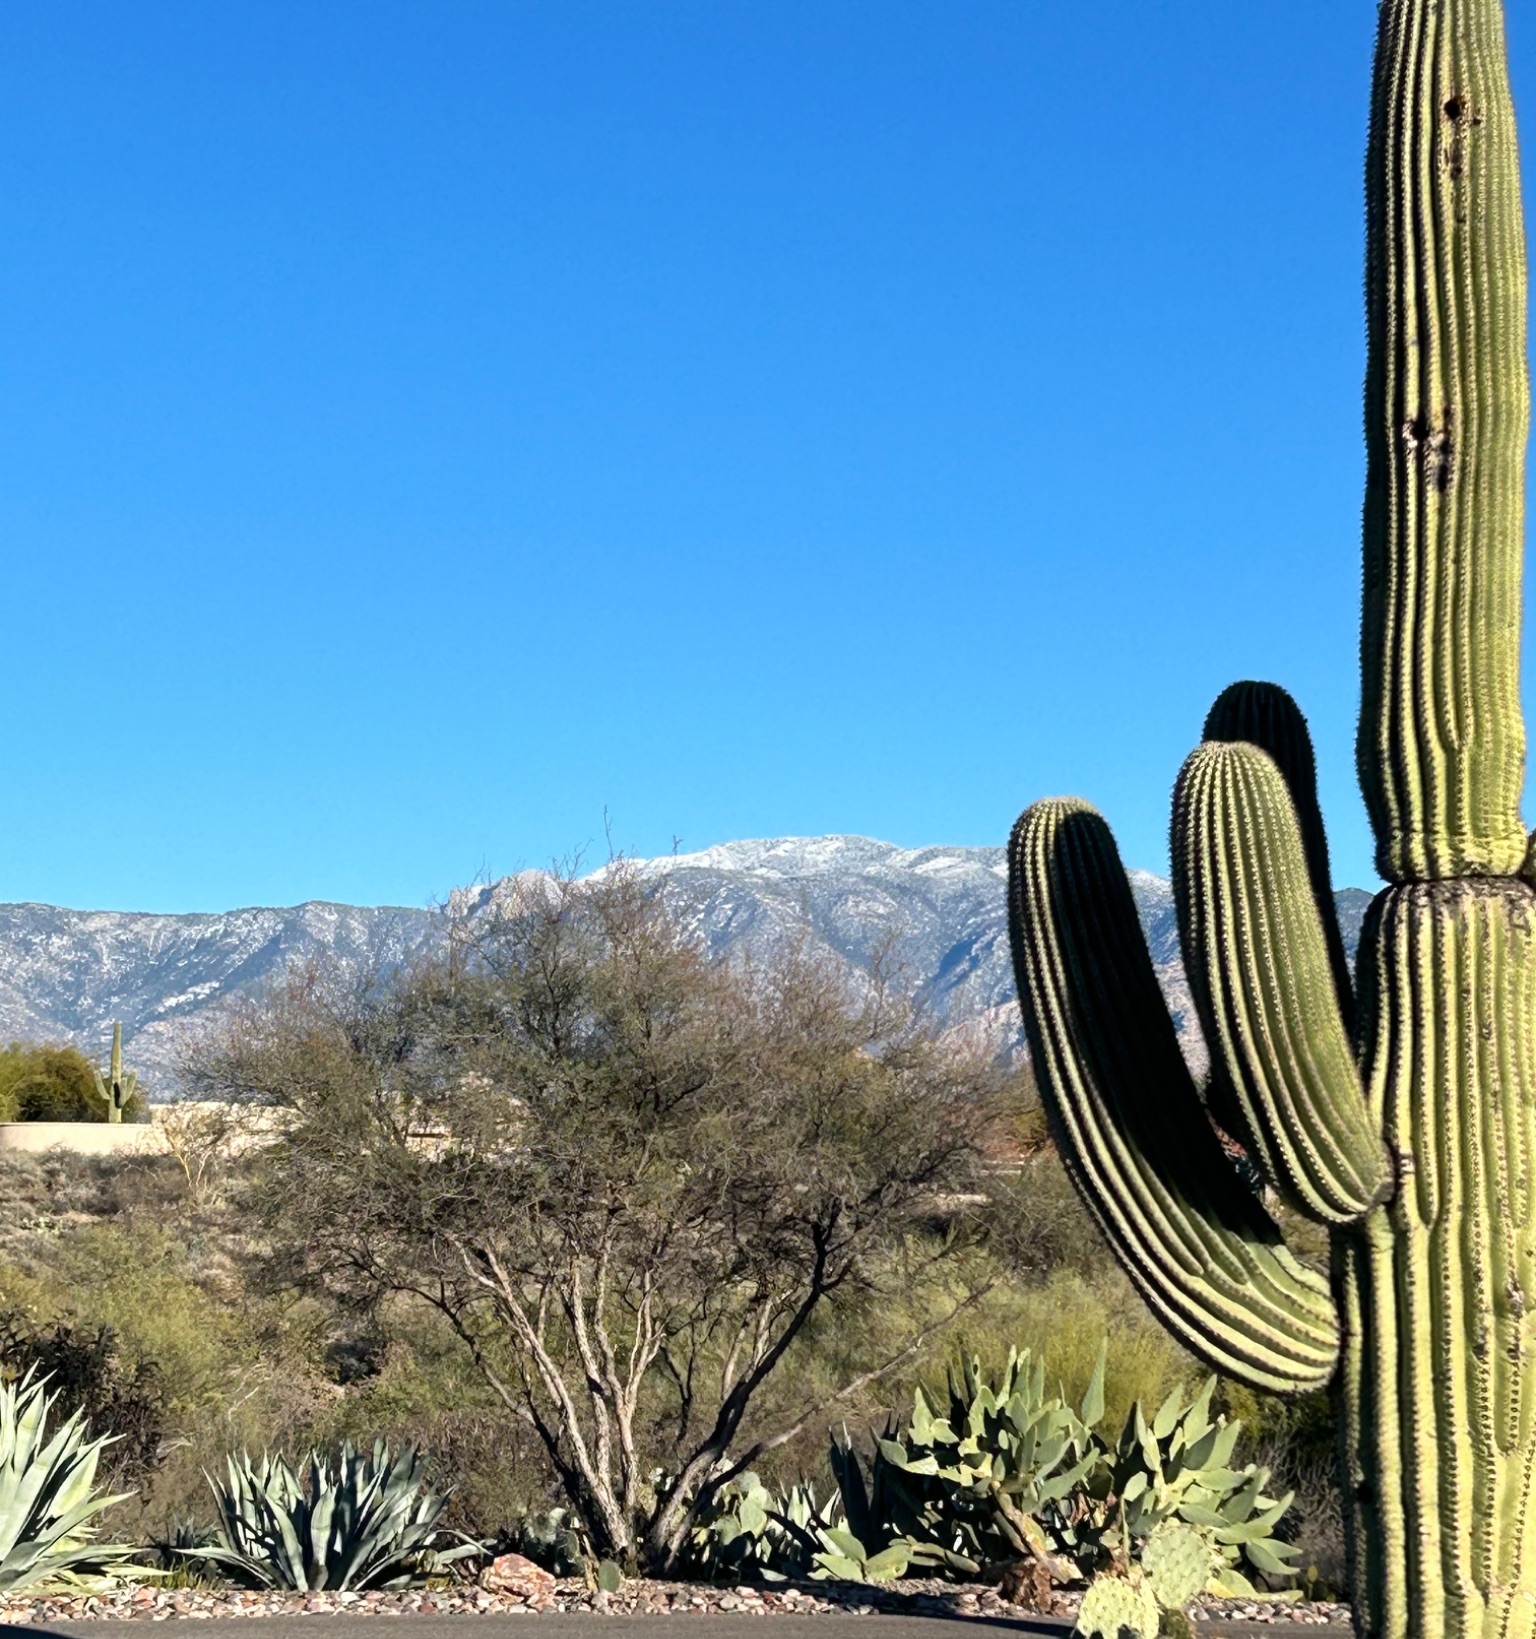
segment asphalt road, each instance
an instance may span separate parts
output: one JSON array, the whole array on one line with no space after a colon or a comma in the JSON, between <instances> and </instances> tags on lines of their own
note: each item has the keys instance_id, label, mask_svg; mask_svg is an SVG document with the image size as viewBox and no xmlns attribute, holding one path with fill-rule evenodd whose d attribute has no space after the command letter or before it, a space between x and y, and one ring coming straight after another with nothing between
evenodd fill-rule
<instances>
[{"instance_id":1,"label":"asphalt road","mask_svg":"<svg viewBox=\"0 0 1536 1639\"><path fill-rule=\"evenodd\" d=\"M627 1625L636 1639L984 1639L983 1629L1001 1638L1069 1635L1072 1625L1061 1619L956 1618L923 1616L785 1615L647 1615L629 1617L576 1613L534 1616L385 1616L307 1615L252 1618L214 1618L196 1623L198 1639L399 1639L407 1638L391 1631L398 1625L410 1625L409 1639L631 1639L616 1632ZM1341 1636L1350 1630L1291 1624L1253 1624L1216 1620L1196 1626L1203 1639L1312 1639L1319 1634ZM40 1631L78 1636L82 1639L105 1639L102 1629L149 1624L95 1620L79 1622L62 1621L31 1628L0 1624L0 1639L35 1638Z\"/></svg>"}]
</instances>

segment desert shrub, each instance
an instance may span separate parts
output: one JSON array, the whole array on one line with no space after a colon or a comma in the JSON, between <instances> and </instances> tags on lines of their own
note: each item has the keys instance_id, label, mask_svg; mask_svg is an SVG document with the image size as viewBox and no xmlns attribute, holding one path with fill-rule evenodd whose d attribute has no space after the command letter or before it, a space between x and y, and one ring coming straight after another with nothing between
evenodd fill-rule
<instances>
[{"instance_id":1,"label":"desert shrub","mask_svg":"<svg viewBox=\"0 0 1536 1639\"><path fill-rule=\"evenodd\" d=\"M107 1101L97 1092L94 1068L84 1054L74 1047L14 1042L0 1050L0 1119L27 1121L80 1121L103 1122L107 1119ZM126 1120L141 1119L146 1109L141 1095L136 1093L123 1112Z\"/></svg>"},{"instance_id":2,"label":"desert shrub","mask_svg":"<svg viewBox=\"0 0 1536 1639\"><path fill-rule=\"evenodd\" d=\"M1202 1369L1169 1335L1147 1310L1118 1267L1101 1265L1086 1272L1064 1268L1035 1283L1003 1282L959 1322L947 1342L947 1363L959 1367L968 1359L1002 1360L1014 1345L1045 1361L1050 1389L1072 1404L1079 1402L1095 1372L1101 1345L1106 1344L1105 1425L1118 1429L1136 1402L1158 1406L1174 1389L1186 1389L1204 1375Z\"/></svg>"},{"instance_id":3,"label":"desert shrub","mask_svg":"<svg viewBox=\"0 0 1536 1639\"><path fill-rule=\"evenodd\" d=\"M162 1421L155 1460L138 1495L114 1516L122 1530L140 1533L163 1531L174 1517L207 1510L203 1473L233 1448L302 1441L315 1419L329 1411L330 1394L320 1366L321 1341L333 1323L311 1303L269 1299L246 1288L237 1258L199 1259L174 1229L134 1214L84 1223L70 1222L36 1234L0 1270L0 1305L20 1333L45 1338L62 1331L83 1340L109 1330L116 1370L125 1384L156 1385Z\"/></svg>"},{"instance_id":4,"label":"desert shrub","mask_svg":"<svg viewBox=\"0 0 1536 1639\"><path fill-rule=\"evenodd\" d=\"M0 1151L0 1261L24 1265L39 1258L49 1260L61 1237L91 1225L112 1225L119 1242L119 1262L123 1237L136 1235L138 1224L148 1224L157 1230L186 1227L177 1222L186 1192L174 1163L167 1157L127 1153L85 1155L57 1149L38 1154ZM232 1225L220 1225L216 1231L221 1239Z\"/></svg>"},{"instance_id":5,"label":"desert shrub","mask_svg":"<svg viewBox=\"0 0 1536 1639\"><path fill-rule=\"evenodd\" d=\"M1071 1182L1053 1146L1043 1143L1018 1157L994 1178L984 1212L993 1254L1020 1277L1039 1279L1063 1268L1084 1272L1107 1270L1115 1265L1113 1256Z\"/></svg>"},{"instance_id":6,"label":"desert shrub","mask_svg":"<svg viewBox=\"0 0 1536 1639\"><path fill-rule=\"evenodd\" d=\"M52 1427L78 1414L93 1428L113 1436L113 1443L104 1447L97 1467L103 1485L110 1491L137 1490L145 1486L162 1457L170 1410L158 1365L148 1359L124 1360L115 1331L109 1326L81 1326L62 1320L39 1326L18 1310L0 1314L0 1366L8 1378L34 1377L46 1382L51 1401Z\"/></svg>"},{"instance_id":7,"label":"desert shrub","mask_svg":"<svg viewBox=\"0 0 1536 1639\"><path fill-rule=\"evenodd\" d=\"M219 1399L232 1370L249 1358L252 1340L242 1337L230 1308L193 1276L188 1249L170 1230L139 1225L126 1243L119 1229L106 1225L86 1225L60 1236L46 1271L31 1283L29 1307L34 1317L63 1318L82 1328L110 1328L117 1349L128 1362L153 1362L173 1408L181 1413ZM0 1290L18 1285L0 1278Z\"/></svg>"}]
</instances>

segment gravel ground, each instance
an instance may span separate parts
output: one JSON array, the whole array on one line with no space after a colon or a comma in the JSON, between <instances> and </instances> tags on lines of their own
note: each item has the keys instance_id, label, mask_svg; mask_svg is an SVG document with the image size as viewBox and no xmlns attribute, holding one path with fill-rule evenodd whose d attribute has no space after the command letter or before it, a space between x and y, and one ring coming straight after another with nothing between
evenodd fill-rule
<instances>
[{"instance_id":1,"label":"gravel ground","mask_svg":"<svg viewBox=\"0 0 1536 1639\"><path fill-rule=\"evenodd\" d=\"M1038 1613L1003 1600L995 1590L933 1581L912 1581L880 1586L830 1583L722 1586L633 1581L612 1595L589 1590L581 1581L561 1581L530 1598L490 1593L471 1584L397 1593L279 1593L218 1589L133 1587L101 1595L14 1597L0 1600L0 1623L20 1625L105 1619L149 1621L374 1614L378 1616L580 1614L617 1616L684 1615L897 1615L1020 1620ZM1196 1610L1196 1620L1302 1626L1349 1625L1347 1605L1211 1600ZM1076 1596L1064 1595L1053 1614L1068 1618L1075 1614Z\"/></svg>"}]
</instances>

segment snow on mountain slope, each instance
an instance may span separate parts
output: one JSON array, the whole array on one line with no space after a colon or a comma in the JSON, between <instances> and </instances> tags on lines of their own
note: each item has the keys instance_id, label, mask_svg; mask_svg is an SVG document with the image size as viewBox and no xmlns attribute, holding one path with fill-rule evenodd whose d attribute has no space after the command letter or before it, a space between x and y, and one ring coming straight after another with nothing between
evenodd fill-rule
<instances>
[{"instance_id":1,"label":"snow on mountain slope","mask_svg":"<svg viewBox=\"0 0 1536 1639\"><path fill-rule=\"evenodd\" d=\"M289 909L252 908L220 914L161 915L125 912L81 912L35 904L0 905L0 1038L72 1042L93 1056L104 1056L114 1020L122 1021L129 1060L154 1095L172 1088L177 1048L190 1026L224 1001L292 963L333 955L350 964L396 963L429 936L431 921L426 910L364 909L316 902Z\"/></svg>"},{"instance_id":2,"label":"snow on mountain slope","mask_svg":"<svg viewBox=\"0 0 1536 1639\"><path fill-rule=\"evenodd\" d=\"M952 847L904 849L860 836L735 841L698 852L636 863L641 873L660 882L672 908L715 952L802 936L857 976L879 954L947 1027L983 1028L1001 1049L1017 1047L1019 1031L1007 941L1004 850ZM353 967L395 964L434 935L435 916L423 909L353 907L314 902L296 907L171 916L122 912L79 912L41 905L0 905L0 1039L73 1041L95 1056L105 1054L113 1019L122 1019L129 1059L157 1096L174 1095L177 1051L191 1029L210 1024L227 1001L292 963L331 958ZM1131 871L1130 882L1160 981L1193 1058L1201 1052L1179 956L1170 884L1149 872ZM1367 896L1347 889L1339 897L1351 951ZM496 898L494 887L465 897L482 902Z\"/></svg>"}]
</instances>

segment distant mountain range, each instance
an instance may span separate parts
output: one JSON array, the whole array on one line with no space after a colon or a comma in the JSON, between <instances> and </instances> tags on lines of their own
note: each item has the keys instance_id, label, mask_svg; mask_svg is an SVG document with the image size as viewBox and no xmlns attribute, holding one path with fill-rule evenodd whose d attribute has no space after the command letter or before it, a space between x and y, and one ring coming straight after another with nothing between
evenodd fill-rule
<instances>
[{"instance_id":1,"label":"distant mountain range","mask_svg":"<svg viewBox=\"0 0 1536 1639\"><path fill-rule=\"evenodd\" d=\"M1020 1034L1007 942L1004 850L938 847L910 850L856 836L737 842L637 864L645 875L659 881L673 910L717 952L798 935L858 976L883 951L915 994L948 1028L984 1031L1002 1052L1017 1049ZM292 963L326 959L352 966L396 964L433 938L439 916L423 908L358 908L314 901L297 907L183 915L75 911L37 904L0 905L0 1038L72 1042L94 1056L105 1055L113 1020L123 1021L126 1055L156 1097L176 1096L178 1057L191 1032L213 1025L230 1000ZM1170 884L1152 873L1131 870L1129 879L1159 978L1192 1059L1203 1058L1180 959ZM1370 895L1348 888L1336 896L1351 957ZM495 886L458 897L471 906L495 898Z\"/></svg>"}]
</instances>

